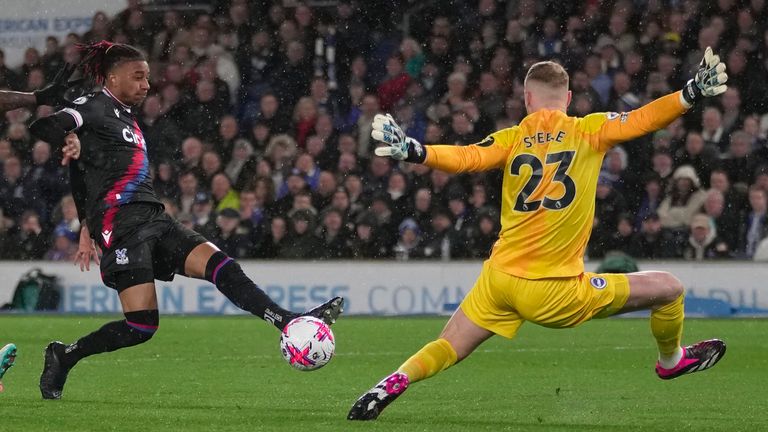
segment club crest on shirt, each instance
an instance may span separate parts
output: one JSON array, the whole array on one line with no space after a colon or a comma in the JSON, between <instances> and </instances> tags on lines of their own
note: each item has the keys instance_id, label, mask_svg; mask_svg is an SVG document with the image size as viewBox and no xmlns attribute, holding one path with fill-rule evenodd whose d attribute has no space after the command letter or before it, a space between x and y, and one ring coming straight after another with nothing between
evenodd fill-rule
<instances>
[{"instance_id":1,"label":"club crest on shirt","mask_svg":"<svg viewBox=\"0 0 768 432\"><path fill-rule=\"evenodd\" d=\"M599 277L594 277L590 278L590 284L595 288L600 290L605 288L607 286L607 282L605 278Z\"/></svg>"},{"instance_id":2,"label":"club crest on shirt","mask_svg":"<svg viewBox=\"0 0 768 432\"><path fill-rule=\"evenodd\" d=\"M126 247L121 249L117 249L115 250L116 258L116 264L121 265L125 265L129 263L129 259L127 256L127 251Z\"/></svg>"}]
</instances>

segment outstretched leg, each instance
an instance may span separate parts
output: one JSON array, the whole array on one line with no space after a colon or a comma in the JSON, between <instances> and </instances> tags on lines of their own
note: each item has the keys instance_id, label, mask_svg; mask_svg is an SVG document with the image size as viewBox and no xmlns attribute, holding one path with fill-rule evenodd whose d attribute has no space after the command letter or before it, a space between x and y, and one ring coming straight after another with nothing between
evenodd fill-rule
<instances>
[{"instance_id":1,"label":"outstretched leg","mask_svg":"<svg viewBox=\"0 0 768 432\"><path fill-rule=\"evenodd\" d=\"M283 309L278 305L245 274L239 264L209 242L197 245L185 258L184 272L187 276L207 280L212 283L236 306L253 314L273 324L281 331L292 318L304 315L309 315L322 319L329 324L333 324L343 310L343 301L342 297L336 297L304 313L296 313Z\"/></svg>"},{"instance_id":2,"label":"outstretched leg","mask_svg":"<svg viewBox=\"0 0 768 432\"><path fill-rule=\"evenodd\" d=\"M17 354L17 349L16 345L12 343L8 343L0 349L0 379L1 380L8 369L14 365ZM3 387L2 381L0 381L0 388L0 392L2 392L4 388Z\"/></svg>"},{"instance_id":3,"label":"outstretched leg","mask_svg":"<svg viewBox=\"0 0 768 432\"><path fill-rule=\"evenodd\" d=\"M655 370L658 376L663 379L671 379L689 373L705 370L715 365L725 353L726 347L724 342L716 339L704 341L685 347L681 347L684 316L684 289L681 282L668 272L649 271L629 274L630 294L626 304L620 312L644 309L651 309L651 317L650 321L651 331L657 342L659 357Z\"/></svg>"},{"instance_id":4,"label":"outstretched leg","mask_svg":"<svg viewBox=\"0 0 768 432\"><path fill-rule=\"evenodd\" d=\"M58 341L50 342L45 351L45 363L43 372L40 379L40 389L44 399L60 399L68 373L77 362L86 357L96 354L113 351L147 342L157 330L159 325L159 316L154 283L143 283L120 291L119 296L124 313L125 319L108 323L99 329L68 345Z\"/></svg>"},{"instance_id":5,"label":"outstretched leg","mask_svg":"<svg viewBox=\"0 0 768 432\"><path fill-rule=\"evenodd\" d=\"M427 344L399 367L397 371L382 380L357 400L350 411L347 418L351 420L372 420L378 417L382 410L403 393L411 383L429 378L448 368L467 357L483 342L494 334L490 331L478 326L468 318L460 307L453 315L441 333L438 339Z\"/></svg>"}]
</instances>

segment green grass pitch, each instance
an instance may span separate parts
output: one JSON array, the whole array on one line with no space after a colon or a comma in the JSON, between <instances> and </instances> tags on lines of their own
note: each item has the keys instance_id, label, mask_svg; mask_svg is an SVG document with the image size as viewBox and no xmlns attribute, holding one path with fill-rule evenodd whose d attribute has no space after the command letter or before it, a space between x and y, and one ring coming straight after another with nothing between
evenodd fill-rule
<instances>
[{"instance_id":1,"label":"green grass pitch","mask_svg":"<svg viewBox=\"0 0 768 432\"><path fill-rule=\"evenodd\" d=\"M493 337L466 361L432 379L414 385L375 422L359 423L344 420L353 400L437 334L447 318L343 318L333 327L337 342L337 355L325 368L312 372L293 371L280 357L277 331L259 320L246 317L163 317L158 335L148 344L86 359L71 372L61 401L42 401L38 389L43 347L52 338L69 342L106 322L110 317L62 316L0 316L0 345L13 340L20 348L17 363L3 379L7 390L0 395L0 430L5 431L364 431L473 431L477 430L556 431L752 431L768 429L768 320L687 320L685 343L716 336L728 342L728 353L714 369L666 382L657 379L652 370L656 350L645 319L615 319L591 322L573 330L549 330L526 323L514 341Z\"/></svg>"}]
</instances>

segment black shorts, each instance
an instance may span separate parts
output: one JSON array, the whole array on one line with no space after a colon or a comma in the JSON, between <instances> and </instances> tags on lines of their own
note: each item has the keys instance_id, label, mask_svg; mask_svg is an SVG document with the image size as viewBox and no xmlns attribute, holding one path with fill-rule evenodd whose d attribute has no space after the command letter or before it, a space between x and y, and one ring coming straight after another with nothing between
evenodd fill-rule
<instances>
[{"instance_id":1,"label":"black shorts","mask_svg":"<svg viewBox=\"0 0 768 432\"><path fill-rule=\"evenodd\" d=\"M156 279L166 281L172 281L176 273L184 275L184 265L187 257L194 248L207 241L202 235L185 227L164 213L163 206L151 203L135 203L121 206L116 216L110 246L106 247L100 234L96 236L103 252L100 267L102 279L105 285L118 291L140 284L152 282Z\"/></svg>"}]
</instances>

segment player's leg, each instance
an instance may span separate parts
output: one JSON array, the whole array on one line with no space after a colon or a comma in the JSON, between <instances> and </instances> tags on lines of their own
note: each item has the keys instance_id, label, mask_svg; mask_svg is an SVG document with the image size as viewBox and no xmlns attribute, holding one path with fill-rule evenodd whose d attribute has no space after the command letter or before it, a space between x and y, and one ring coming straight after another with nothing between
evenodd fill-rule
<instances>
[{"instance_id":1,"label":"player's leg","mask_svg":"<svg viewBox=\"0 0 768 432\"><path fill-rule=\"evenodd\" d=\"M57 399L61 397L68 373L77 362L91 355L113 351L147 342L152 338L159 326L159 316L152 269L148 268L137 268L112 273L110 263L112 257L108 253L102 261L103 280L106 285L118 290L119 296L125 319L110 322L93 332L68 345L58 341L51 342L46 348L44 369L40 379L40 389L44 399ZM136 254L142 254L146 257L147 250L140 251L144 247L136 246ZM141 262L137 255L131 254L129 258L134 258L134 262Z\"/></svg>"},{"instance_id":2,"label":"player's leg","mask_svg":"<svg viewBox=\"0 0 768 432\"><path fill-rule=\"evenodd\" d=\"M501 290L492 290L492 286L508 288L511 282L508 275L492 270L486 263L475 285L462 302L460 307L452 316L442 331L438 339L429 343L408 359L393 373L384 378L356 401L348 415L348 420L372 420L378 417L381 412L407 389L410 384L429 378L450 367L467 357L483 342L496 333L512 339L522 322L514 311L509 308Z\"/></svg>"},{"instance_id":3,"label":"player's leg","mask_svg":"<svg viewBox=\"0 0 768 432\"><path fill-rule=\"evenodd\" d=\"M461 361L474 351L480 344L492 336L493 332L480 327L469 319L460 307L448 322L437 340L430 342L413 355L400 366L397 371L387 376L357 400L348 414L348 420L373 420L390 404L406 390L410 384L429 378Z\"/></svg>"},{"instance_id":4,"label":"player's leg","mask_svg":"<svg viewBox=\"0 0 768 432\"><path fill-rule=\"evenodd\" d=\"M0 349L0 380L1 380L8 369L14 365L17 354L17 347L12 343L8 343ZM2 382L0 381L0 392L4 390Z\"/></svg>"},{"instance_id":5,"label":"player's leg","mask_svg":"<svg viewBox=\"0 0 768 432\"><path fill-rule=\"evenodd\" d=\"M725 355L726 347L724 342L716 339L707 340L685 347L681 347L684 315L684 288L681 282L669 272L649 271L627 274L630 291L626 304L619 313L643 309L651 309L650 325L652 333L657 342L659 357L656 367L657 375L663 379L671 379L689 373L705 370L715 365Z\"/></svg>"},{"instance_id":6,"label":"player's leg","mask_svg":"<svg viewBox=\"0 0 768 432\"><path fill-rule=\"evenodd\" d=\"M291 319L303 315L309 315L322 319L329 324L333 324L343 310L343 301L342 297L336 297L304 313L297 313L283 309L276 303L247 276L237 262L228 256L211 243L197 235L187 239L200 239L185 256L183 267L184 274L191 277L207 280L212 283L235 305L275 325L281 331Z\"/></svg>"}]
</instances>

